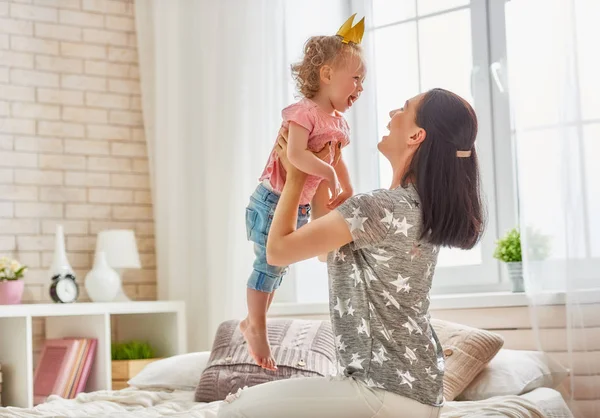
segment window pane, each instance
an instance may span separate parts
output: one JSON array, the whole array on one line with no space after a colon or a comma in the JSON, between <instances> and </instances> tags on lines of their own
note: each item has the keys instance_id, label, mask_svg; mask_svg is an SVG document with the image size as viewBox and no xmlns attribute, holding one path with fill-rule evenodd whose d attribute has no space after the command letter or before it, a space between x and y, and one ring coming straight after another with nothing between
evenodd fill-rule
<instances>
[{"instance_id":1,"label":"window pane","mask_svg":"<svg viewBox=\"0 0 600 418\"><path fill-rule=\"evenodd\" d=\"M418 13L420 17L427 14L434 13L462 6L468 5L471 2L468 0L418 0ZM400 2L402 0L396 0Z\"/></svg>"},{"instance_id":2,"label":"window pane","mask_svg":"<svg viewBox=\"0 0 600 418\"><path fill-rule=\"evenodd\" d=\"M564 85L566 70L562 46L571 36L560 23L563 19L560 15L562 5L558 2L524 1L512 1L506 3L506 20L507 54L511 106L514 118L513 122L516 128L538 127L552 125L562 121L573 120L573 117L565 114L559 86ZM535 16L535 22L533 27L531 16Z\"/></svg>"},{"instance_id":3,"label":"window pane","mask_svg":"<svg viewBox=\"0 0 600 418\"><path fill-rule=\"evenodd\" d=\"M302 263L295 264L296 289L297 301L300 303L315 303L327 301L329 292L327 268L326 263L320 262L315 258L300 262Z\"/></svg>"},{"instance_id":4,"label":"window pane","mask_svg":"<svg viewBox=\"0 0 600 418\"><path fill-rule=\"evenodd\" d=\"M421 90L426 91L435 87L441 87L454 92L467 99L471 98L470 86L471 74L473 63L471 33L471 11L467 9L428 18L419 21L419 47L421 67Z\"/></svg>"},{"instance_id":5,"label":"window pane","mask_svg":"<svg viewBox=\"0 0 600 418\"><path fill-rule=\"evenodd\" d=\"M584 120L595 119L600 119L600 76L600 61L598 58L598 41L600 38L600 26L597 19L600 15L600 3L596 0L580 0L575 3L576 8L578 55L579 84L581 97L581 105L582 117Z\"/></svg>"},{"instance_id":6,"label":"window pane","mask_svg":"<svg viewBox=\"0 0 600 418\"><path fill-rule=\"evenodd\" d=\"M565 233L568 223L571 230L584 219L581 205L575 206L567 210L564 206L564 198L562 194L567 187L563 182L568 181L576 181L580 176L580 172L567 170L578 170L580 167L574 167L565 160L565 153L572 149L579 153L577 145L571 145L578 141L576 128L564 128L562 129L545 129L518 133L516 140L517 145L519 193L519 205L521 213L521 218L525 224L520 226L522 230L530 229L551 237L551 257L558 258L575 257L585 257L585 244L583 240L583 234L579 234L576 242L568 239ZM573 219L564 218L567 213L571 215ZM577 211L576 217L572 212ZM574 190L578 189L574 183Z\"/></svg>"},{"instance_id":7,"label":"window pane","mask_svg":"<svg viewBox=\"0 0 600 418\"><path fill-rule=\"evenodd\" d=\"M434 87L444 87L470 100L470 81L472 64L471 19L470 9L466 9L428 18L419 21L419 42L417 42L416 28L413 22L387 28L375 30L375 38L378 122L380 137L387 132L386 126L389 120L389 110L399 107L406 99ZM471 265L481 264L482 260L480 245L469 251L443 248L440 252L438 266L443 267ZM392 179L391 167L388 161L380 154L380 187L389 187ZM396 54L392 51L403 51ZM417 64L420 54L420 65Z\"/></svg>"},{"instance_id":8,"label":"window pane","mask_svg":"<svg viewBox=\"0 0 600 418\"><path fill-rule=\"evenodd\" d=\"M375 27L401 21L415 17L416 14L415 9L415 0L374 0L372 4L373 16L373 24Z\"/></svg>"},{"instance_id":9,"label":"window pane","mask_svg":"<svg viewBox=\"0 0 600 418\"><path fill-rule=\"evenodd\" d=\"M389 111L401 107L405 100L419 93L419 83L416 26L414 22L379 29L374 31L375 49L375 67L378 127L378 137L383 136L387 131L386 127L389 121ZM380 154L380 184L384 187L390 187L392 174L390 164Z\"/></svg>"},{"instance_id":10,"label":"window pane","mask_svg":"<svg viewBox=\"0 0 600 418\"><path fill-rule=\"evenodd\" d=\"M589 228L591 244L591 257L600 257L600 217L597 215L600 214L600 178L600 164L597 163L598 156L600 156L600 124L585 126L583 134L584 142L585 167L586 185L587 212L589 221Z\"/></svg>"}]
</instances>

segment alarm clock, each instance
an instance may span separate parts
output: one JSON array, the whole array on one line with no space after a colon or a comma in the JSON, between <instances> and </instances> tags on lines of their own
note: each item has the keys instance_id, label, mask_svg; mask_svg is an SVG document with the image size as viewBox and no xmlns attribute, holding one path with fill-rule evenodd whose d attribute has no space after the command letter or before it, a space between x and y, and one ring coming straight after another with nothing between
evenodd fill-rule
<instances>
[{"instance_id":1,"label":"alarm clock","mask_svg":"<svg viewBox=\"0 0 600 418\"><path fill-rule=\"evenodd\" d=\"M79 293L79 288L76 282L75 276L67 273L68 274L58 274L53 276L50 288L50 295L52 300L57 303L71 303L77 300Z\"/></svg>"}]
</instances>

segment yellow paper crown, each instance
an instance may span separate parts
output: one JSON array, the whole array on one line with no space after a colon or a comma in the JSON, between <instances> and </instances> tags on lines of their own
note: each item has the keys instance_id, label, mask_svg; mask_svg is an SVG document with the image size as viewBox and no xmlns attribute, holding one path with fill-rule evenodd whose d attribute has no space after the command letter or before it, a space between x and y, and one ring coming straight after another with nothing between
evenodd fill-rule
<instances>
[{"instance_id":1,"label":"yellow paper crown","mask_svg":"<svg viewBox=\"0 0 600 418\"><path fill-rule=\"evenodd\" d=\"M342 37L342 42L348 44L346 43L352 42L356 44L360 44L364 33L364 16L356 25L352 26L356 14L354 14L341 26L336 35Z\"/></svg>"}]
</instances>

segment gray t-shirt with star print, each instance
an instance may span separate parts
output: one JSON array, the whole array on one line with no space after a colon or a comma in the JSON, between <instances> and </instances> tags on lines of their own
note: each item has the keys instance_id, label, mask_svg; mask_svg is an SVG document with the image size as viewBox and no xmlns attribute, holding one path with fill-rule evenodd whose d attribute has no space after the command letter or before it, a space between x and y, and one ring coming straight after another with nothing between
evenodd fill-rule
<instances>
[{"instance_id":1,"label":"gray t-shirt with star print","mask_svg":"<svg viewBox=\"0 0 600 418\"><path fill-rule=\"evenodd\" d=\"M339 372L359 380L372 387L380 388L418 401L425 404L440 406L443 402L443 379L444 363L442 349L429 322L429 294L437 258L438 247L420 239L422 219L419 197L415 188L410 185L392 190L380 190L352 197L337 209L347 222L353 238L352 242L329 255L328 266L330 281L330 314L335 335Z\"/></svg>"}]
</instances>

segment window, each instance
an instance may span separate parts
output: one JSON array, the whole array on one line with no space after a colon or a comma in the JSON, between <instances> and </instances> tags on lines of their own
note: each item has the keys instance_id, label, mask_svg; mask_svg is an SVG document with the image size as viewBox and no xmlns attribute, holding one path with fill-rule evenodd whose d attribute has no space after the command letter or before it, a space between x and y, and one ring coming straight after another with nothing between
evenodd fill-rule
<instances>
[{"instance_id":1,"label":"window","mask_svg":"<svg viewBox=\"0 0 600 418\"><path fill-rule=\"evenodd\" d=\"M579 278L596 288L600 261L600 222L596 214L600 213L600 169L595 160L600 148L600 84L597 40L600 36L597 18L600 12L600 3L590 0L578 0L555 2L533 0L525 2L512 1L502 5L502 15L505 19L506 37L507 77L499 76L498 81L509 88L511 109L511 135L517 145L519 190L521 219L531 239L537 232L551 238L550 254L545 266L550 268L543 274L556 282L548 287L564 288L565 271L569 271L569 278ZM531 30L531 15L536 15L536 30ZM565 265L570 259L577 262Z\"/></svg>"},{"instance_id":2,"label":"window","mask_svg":"<svg viewBox=\"0 0 600 418\"><path fill-rule=\"evenodd\" d=\"M377 153L375 144L386 131L389 111L399 106L408 98L434 87L442 87L457 93L469 101L476 110L479 121L479 133L476 145L480 159L483 189L488 215L486 234L479 245L471 251L443 249L440 255L433 292L497 290L507 288L503 270L493 257L494 243L498 236L518 224L517 177L523 199L520 203L536 213L541 224L552 224L552 212L545 201L552 193L552 178L548 176L571 137L577 142L577 149L586 161L581 170L586 199L581 215L590 230L600 230L600 222L590 214L600 211L599 193L592 193L591 179L600 177L600 169L590 161L600 150L600 102L597 95L588 92L600 90L598 79L599 65L594 59L596 47L593 40L600 37L600 30L593 17L600 13L600 5L590 0L577 0L574 12L578 23L573 33L557 30L553 18L561 6L540 1L442 0L350 0L348 9L368 16L364 47L371 58L366 90L348 118L352 125L354 142L348 151L347 160L357 192L390 185L391 179L390 165ZM573 111L563 114L559 101L566 98L548 94L547 86L556 82L560 73L552 69L560 59L552 45L570 35L577 43L577 83ZM303 302L325 301L327 292L326 267L313 260L297 265L295 272L303 280L296 283L295 300ZM600 254L599 234L582 234L587 241L581 248L588 256ZM530 170L526 175L517 176L517 154L521 171ZM536 16L536 31L531 30L531 16ZM345 18L344 7L339 7L340 19ZM516 131L520 141L515 141Z\"/></svg>"},{"instance_id":3,"label":"window","mask_svg":"<svg viewBox=\"0 0 600 418\"><path fill-rule=\"evenodd\" d=\"M372 0L372 25L369 30L373 46L378 138L384 135L389 118L389 111L399 106L404 100L434 87L442 87L460 95L470 102L477 112L479 120L479 133L476 145L481 164L483 192L485 196L488 218L486 233L480 244L470 251L444 248L440 252L433 291L487 286L492 290L500 281L498 263L492 258L494 242L499 228L496 206L495 158L492 125L492 98L490 94L490 78L486 70L489 66L487 6L485 1L454 0L450 1L420 0L401 2L390 0ZM390 187L392 173L388 162L380 155L379 166L379 187Z\"/></svg>"}]
</instances>

